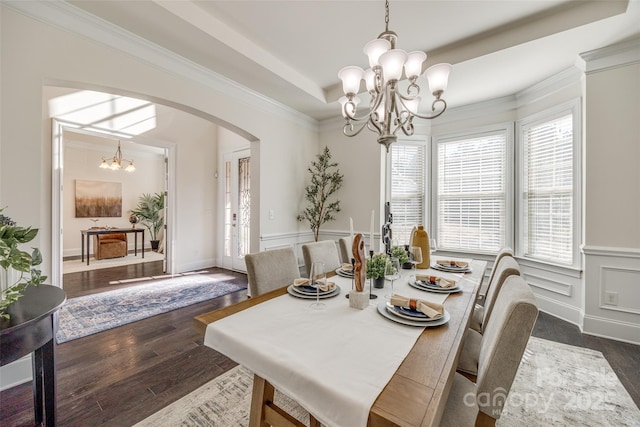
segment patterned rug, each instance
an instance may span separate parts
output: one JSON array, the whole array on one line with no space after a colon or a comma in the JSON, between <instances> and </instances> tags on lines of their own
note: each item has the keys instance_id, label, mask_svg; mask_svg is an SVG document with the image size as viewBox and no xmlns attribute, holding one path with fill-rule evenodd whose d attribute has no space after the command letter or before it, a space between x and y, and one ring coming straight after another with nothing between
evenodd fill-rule
<instances>
[{"instance_id":1,"label":"patterned rug","mask_svg":"<svg viewBox=\"0 0 640 427\"><path fill-rule=\"evenodd\" d=\"M600 352L531 337L515 380L508 396L506 408L496 426L563 426L640 426L640 411L620 382L606 360ZM242 366L238 366L142 421L133 427L153 427L161 425L182 426L247 426L252 388L252 373ZM297 419L308 424L308 413L287 396L276 393L275 401Z\"/></svg>"},{"instance_id":2,"label":"patterned rug","mask_svg":"<svg viewBox=\"0 0 640 427\"><path fill-rule=\"evenodd\" d=\"M59 344L153 316L241 290L246 287L211 278L205 275L192 274L154 281L147 284L85 296L69 299L59 311L59 324L56 339Z\"/></svg>"}]
</instances>

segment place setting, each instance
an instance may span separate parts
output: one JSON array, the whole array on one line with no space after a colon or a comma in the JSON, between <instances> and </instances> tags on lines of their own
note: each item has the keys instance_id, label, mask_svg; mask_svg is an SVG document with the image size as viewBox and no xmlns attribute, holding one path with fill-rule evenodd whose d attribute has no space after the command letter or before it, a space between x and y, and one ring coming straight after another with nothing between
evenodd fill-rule
<instances>
[{"instance_id":1,"label":"place setting","mask_svg":"<svg viewBox=\"0 0 640 427\"><path fill-rule=\"evenodd\" d=\"M428 327L433 327L445 324L450 320L450 315L441 304L421 299L414 299L395 294L393 294L389 301L383 301L379 303L377 307L379 314L388 319L398 323L411 326Z\"/></svg>"},{"instance_id":2,"label":"place setting","mask_svg":"<svg viewBox=\"0 0 640 427\"><path fill-rule=\"evenodd\" d=\"M310 278L299 278L294 280L294 283L288 286L287 291L293 297L305 299L315 299L316 301L312 304L312 308L320 309L325 305L318 300L334 297L340 294L341 288L335 283L327 280L324 270L324 263L313 263L310 272Z\"/></svg>"},{"instance_id":3,"label":"place setting","mask_svg":"<svg viewBox=\"0 0 640 427\"><path fill-rule=\"evenodd\" d=\"M472 271L467 261L464 261L452 259L450 260L438 260L433 264L431 266L433 269L446 272L457 273L469 273Z\"/></svg>"},{"instance_id":4,"label":"place setting","mask_svg":"<svg viewBox=\"0 0 640 427\"><path fill-rule=\"evenodd\" d=\"M449 294L454 293L461 292L462 288L458 284L457 280L431 275L412 275L408 281L409 286L413 287L413 288L428 292Z\"/></svg>"},{"instance_id":5,"label":"place setting","mask_svg":"<svg viewBox=\"0 0 640 427\"><path fill-rule=\"evenodd\" d=\"M340 267L335 270L335 273L340 276L343 277L351 279L354 277L353 264L343 263Z\"/></svg>"}]
</instances>

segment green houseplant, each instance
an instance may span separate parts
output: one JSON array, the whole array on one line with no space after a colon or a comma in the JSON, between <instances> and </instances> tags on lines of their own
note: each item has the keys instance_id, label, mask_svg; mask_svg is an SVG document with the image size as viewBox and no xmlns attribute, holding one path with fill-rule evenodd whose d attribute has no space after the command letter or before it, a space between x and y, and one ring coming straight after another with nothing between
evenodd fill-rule
<instances>
[{"instance_id":1,"label":"green houseplant","mask_svg":"<svg viewBox=\"0 0 640 427\"><path fill-rule=\"evenodd\" d=\"M42 263L42 257L38 248L32 248L31 254L20 249L19 245L30 242L36 237L38 230L30 227L20 227L8 217L3 215L4 207L0 211L0 289L0 318L9 319L10 315L6 312L6 308L21 297L28 286L42 284L47 277L41 275L41 271L35 267Z\"/></svg>"},{"instance_id":2,"label":"green houseplant","mask_svg":"<svg viewBox=\"0 0 640 427\"><path fill-rule=\"evenodd\" d=\"M153 195L149 194L144 194L140 196L136 208L129 211L130 215L135 215L140 223L149 230L151 246L153 250L158 250L159 245L158 234L164 225L164 217L163 213L164 207L164 193L157 193Z\"/></svg>"},{"instance_id":3,"label":"green houseplant","mask_svg":"<svg viewBox=\"0 0 640 427\"><path fill-rule=\"evenodd\" d=\"M385 270L386 266L389 261L387 255L383 253L375 253L372 258L367 258L366 265L366 278L374 280L374 287L378 288L382 288L384 285L384 280Z\"/></svg>"},{"instance_id":4,"label":"green houseplant","mask_svg":"<svg viewBox=\"0 0 640 427\"><path fill-rule=\"evenodd\" d=\"M312 162L308 170L311 175L311 182L305 189L305 193L308 204L307 208L296 218L300 221L307 220L314 235L314 240L318 242L319 230L321 225L329 221L335 220L335 213L340 212L340 200L329 202L330 197L341 188L343 181L343 176L337 168L338 164L331 161L331 156L329 148L325 147L322 153L316 156L318 160Z\"/></svg>"},{"instance_id":5,"label":"green houseplant","mask_svg":"<svg viewBox=\"0 0 640 427\"><path fill-rule=\"evenodd\" d=\"M404 264L409 262L409 257L407 251L403 248L405 247L398 246L395 246L391 247L391 257L399 258L398 259L401 267Z\"/></svg>"}]
</instances>

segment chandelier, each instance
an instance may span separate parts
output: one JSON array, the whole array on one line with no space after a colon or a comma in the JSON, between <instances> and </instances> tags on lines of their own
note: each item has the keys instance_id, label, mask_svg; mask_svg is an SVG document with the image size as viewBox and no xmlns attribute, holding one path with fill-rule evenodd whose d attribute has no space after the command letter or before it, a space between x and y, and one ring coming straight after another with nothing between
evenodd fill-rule
<instances>
[{"instance_id":1,"label":"chandelier","mask_svg":"<svg viewBox=\"0 0 640 427\"><path fill-rule=\"evenodd\" d=\"M131 172L136 170L133 160L124 159L122 156L120 141L118 141L118 147L115 154L112 158L104 157L102 158L102 162L99 167L103 169L120 170L122 167L122 160L129 162L124 171Z\"/></svg>"},{"instance_id":2,"label":"chandelier","mask_svg":"<svg viewBox=\"0 0 640 427\"><path fill-rule=\"evenodd\" d=\"M386 147L387 153L391 144L397 140L397 134L400 129L407 137L414 133L413 118L433 119L441 115L447 108L446 102L441 97L447 86L448 78L452 68L451 64L442 63L434 65L427 69L424 74L428 81L430 91L435 98L432 104L432 115L420 115L418 111L420 100L420 88L416 82L422 71L422 65L428 55L421 51L407 52L395 48L397 34L389 29L389 0L385 1L385 31L364 46L364 52L369 58L370 69L366 70L356 66L349 66L340 70L338 76L342 81L345 96L341 97L342 114L346 121L342 132L347 136L352 137L357 135L366 127L379 135L378 142ZM357 95L363 78L371 98L369 112L357 118L357 109L360 99ZM399 91L399 84L403 70L409 83L405 95Z\"/></svg>"}]
</instances>

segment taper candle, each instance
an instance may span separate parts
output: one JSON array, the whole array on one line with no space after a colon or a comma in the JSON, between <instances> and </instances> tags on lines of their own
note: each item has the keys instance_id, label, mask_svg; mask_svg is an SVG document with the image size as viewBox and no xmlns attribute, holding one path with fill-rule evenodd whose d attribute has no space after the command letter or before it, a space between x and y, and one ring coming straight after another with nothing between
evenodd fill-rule
<instances>
[{"instance_id":1,"label":"taper candle","mask_svg":"<svg viewBox=\"0 0 640 427\"><path fill-rule=\"evenodd\" d=\"M370 229L370 233L369 250L371 250L375 251L373 244L374 223L374 218L375 212L373 209L371 213Z\"/></svg>"},{"instance_id":2,"label":"taper candle","mask_svg":"<svg viewBox=\"0 0 640 427\"><path fill-rule=\"evenodd\" d=\"M351 243L353 243L354 233L353 220L351 216L350 219L350 235Z\"/></svg>"}]
</instances>

